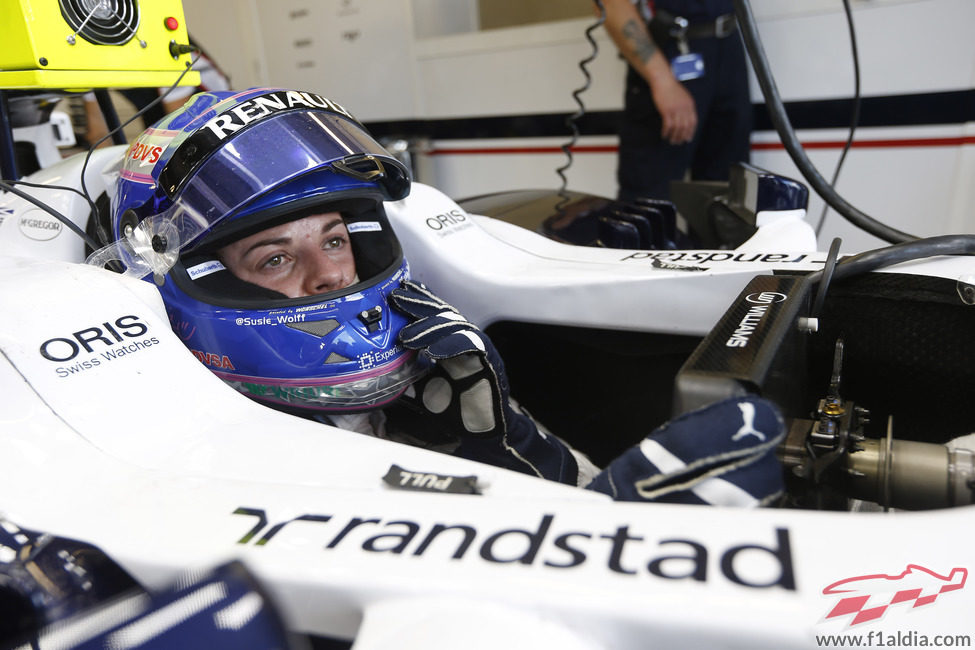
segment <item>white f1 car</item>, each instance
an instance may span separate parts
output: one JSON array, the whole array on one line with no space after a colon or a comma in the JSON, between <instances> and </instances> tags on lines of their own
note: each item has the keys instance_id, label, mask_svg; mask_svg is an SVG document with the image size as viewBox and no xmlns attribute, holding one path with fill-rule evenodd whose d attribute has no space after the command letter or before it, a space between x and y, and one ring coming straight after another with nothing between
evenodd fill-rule
<instances>
[{"instance_id":1,"label":"white f1 car","mask_svg":"<svg viewBox=\"0 0 975 650\"><path fill-rule=\"evenodd\" d=\"M599 494L293 417L252 402L221 382L179 341L153 284L85 265L85 243L38 203L55 209L84 231L92 210L81 196L63 189L21 187L24 195L0 194L0 504L8 537L29 541L31 530L94 544L148 592L162 590L187 571L240 561L267 590L211 618L216 627L240 628L261 598L272 599L287 629L321 647L390 648L471 647L621 649L656 647L804 648L860 644L971 645L975 586L966 582L973 564L968 535L975 525L975 460L964 438L975 428L972 261L946 241L923 241L848 258L817 250L801 204L762 208L763 174L743 167L728 196L717 197L704 221L676 224L661 205L646 220L615 212L613 202L580 195L558 212L551 194L511 193L456 202L429 186L415 184L409 197L386 208L414 273L492 336L508 366L513 393L534 417L603 464L673 415L730 395L761 394L778 403L790 426L779 452L789 491L778 507L748 509L621 503ZM209 605L203 587L115 637L136 648ZM105 609L40 634L39 647L80 647L112 628ZM124 146L94 151L85 171L90 196L109 198ZM76 156L28 177L33 183L81 188L82 158ZM30 551L0 544L0 563L31 563ZM65 550L59 570L83 574L84 557ZM57 581L35 565L37 583Z\"/></svg>"}]
</instances>

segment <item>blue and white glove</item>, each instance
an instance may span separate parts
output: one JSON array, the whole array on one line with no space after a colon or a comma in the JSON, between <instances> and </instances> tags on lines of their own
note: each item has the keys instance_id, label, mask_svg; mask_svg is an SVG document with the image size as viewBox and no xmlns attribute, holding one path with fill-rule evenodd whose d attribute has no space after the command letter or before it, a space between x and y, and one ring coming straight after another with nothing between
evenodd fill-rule
<instances>
[{"instance_id":1,"label":"blue and white glove","mask_svg":"<svg viewBox=\"0 0 975 650\"><path fill-rule=\"evenodd\" d=\"M415 397L406 396L400 399L416 411L420 411L429 425L459 437L461 443L454 453L466 457L564 483L577 484L579 467L569 448L555 437L540 432L532 419L511 407L508 382L502 361L491 340L450 305L433 294L422 284L406 281L389 296L392 305L412 318L413 322L402 329L398 337L402 345L435 362L432 371L414 384Z\"/></svg>"},{"instance_id":2,"label":"blue and white glove","mask_svg":"<svg viewBox=\"0 0 975 650\"><path fill-rule=\"evenodd\" d=\"M624 501L644 501L748 507L770 504L784 489L783 469L774 452L785 435L785 425L776 407L766 400L754 396L728 399L683 415L663 425L614 460L586 487Z\"/></svg>"}]
</instances>

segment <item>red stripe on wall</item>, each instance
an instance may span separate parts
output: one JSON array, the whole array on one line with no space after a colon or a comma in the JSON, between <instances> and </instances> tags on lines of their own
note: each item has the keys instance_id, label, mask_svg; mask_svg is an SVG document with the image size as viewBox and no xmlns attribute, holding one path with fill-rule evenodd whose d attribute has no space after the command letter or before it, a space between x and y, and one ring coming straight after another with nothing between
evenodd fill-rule
<instances>
[{"instance_id":1,"label":"red stripe on wall","mask_svg":"<svg viewBox=\"0 0 975 650\"><path fill-rule=\"evenodd\" d=\"M467 148L438 148L425 152L429 155L464 155L487 154L537 154L564 153L560 147L549 146L547 147L489 147ZM599 146L573 146L570 150L574 153L616 153L619 148L615 145L601 145Z\"/></svg>"},{"instance_id":2,"label":"red stripe on wall","mask_svg":"<svg viewBox=\"0 0 975 650\"><path fill-rule=\"evenodd\" d=\"M960 136L958 137L899 139L887 139L856 141L852 144L852 148L894 148L959 146L969 144L975 144L975 136ZM803 147L807 149L842 149L845 145L845 141L802 142ZM752 150L769 150L784 149L784 145L779 142L771 142L769 143L752 143Z\"/></svg>"},{"instance_id":3,"label":"red stripe on wall","mask_svg":"<svg viewBox=\"0 0 975 650\"><path fill-rule=\"evenodd\" d=\"M898 139L886 139L855 141L851 148L893 148L958 146L975 144L975 136L961 136L957 137ZM539 146L535 147L478 147L456 148L435 148L425 153L428 155L480 155L501 154L506 155L563 153L563 148L554 146ZM583 146L571 146L571 153L616 153L619 148L614 145L601 145ZM805 149L842 149L845 145L845 141L817 141L801 143ZM784 145L779 142L769 142L765 143L752 143L751 150L784 150Z\"/></svg>"}]
</instances>

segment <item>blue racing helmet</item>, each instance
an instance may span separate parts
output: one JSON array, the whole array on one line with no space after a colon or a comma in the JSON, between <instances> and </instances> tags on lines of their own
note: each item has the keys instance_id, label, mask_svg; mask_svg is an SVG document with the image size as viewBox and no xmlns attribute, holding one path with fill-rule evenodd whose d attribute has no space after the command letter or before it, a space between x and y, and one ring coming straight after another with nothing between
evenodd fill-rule
<instances>
[{"instance_id":1,"label":"blue racing helmet","mask_svg":"<svg viewBox=\"0 0 975 650\"><path fill-rule=\"evenodd\" d=\"M227 383L252 398L291 412L335 412L369 410L394 400L422 372L413 353L400 347L397 335L407 320L388 306L387 295L409 276L409 268L382 204L402 199L410 192L410 172L379 145L343 107L320 95L292 90L263 88L239 92L224 91L195 94L184 106L144 132L126 151L111 211L114 242L88 258L93 265L124 264L126 273L155 280L174 329L197 358ZM304 216L339 211L347 228L355 260L357 280L350 286L314 296L291 298L235 277L219 260L215 251L233 241Z\"/></svg>"}]
</instances>

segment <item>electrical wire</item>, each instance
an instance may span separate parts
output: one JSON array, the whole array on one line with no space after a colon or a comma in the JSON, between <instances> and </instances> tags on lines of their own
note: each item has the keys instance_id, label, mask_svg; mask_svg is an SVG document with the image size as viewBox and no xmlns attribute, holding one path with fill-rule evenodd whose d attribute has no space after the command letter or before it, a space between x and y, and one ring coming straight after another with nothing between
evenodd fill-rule
<instances>
[{"instance_id":1,"label":"electrical wire","mask_svg":"<svg viewBox=\"0 0 975 650\"><path fill-rule=\"evenodd\" d=\"M562 181L558 193L561 199L555 207L556 212L561 212L565 205L569 204L570 198L567 192L567 177L565 173L571 166L573 162L572 148L576 143L580 134L577 123L585 114L585 107L580 96L590 87L592 79L587 67L598 56L598 45L592 35L594 31L603 25L606 17L605 8L601 0L594 0L599 10L599 16L596 22L589 26L585 31L585 36L591 47L591 54L586 58L580 61L578 65L585 78L585 84L573 91L572 96L578 107L577 111L567 118L566 123L571 131L570 141L560 147L565 154L568 161L555 171Z\"/></svg>"},{"instance_id":2,"label":"electrical wire","mask_svg":"<svg viewBox=\"0 0 975 650\"><path fill-rule=\"evenodd\" d=\"M835 210L854 225L887 242L898 243L916 240L916 236L898 230L884 224L856 208L837 193L823 177L808 158L792 127L772 76L769 64L759 37L757 27L748 0L734 0L736 16L748 54L764 97L769 114L778 134L791 158L812 188Z\"/></svg>"},{"instance_id":3,"label":"electrical wire","mask_svg":"<svg viewBox=\"0 0 975 650\"><path fill-rule=\"evenodd\" d=\"M42 201L4 181L0 181L0 188L17 196L33 204L37 207L49 213L84 240L84 242L94 250L96 250L101 247L89 235L70 219L58 211L46 204Z\"/></svg>"},{"instance_id":4,"label":"electrical wire","mask_svg":"<svg viewBox=\"0 0 975 650\"><path fill-rule=\"evenodd\" d=\"M812 318L816 318L820 315L839 256L839 252L842 241L840 238L833 238L822 272L821 272L818 289L811 313Z\"/></svg>"},{"instance_id":5,"label":"electrical wire","mask_svg":"<svg viewBox=\"0 0 975 650\"><path fill-rule=\"evenodd\" d=\"M849 33L854 74L854 84L853 105L851 113L851 120L847 139L836 166L830 185L835 188L845 159L852 145L857 127L859 123L862 102L861 93L860 70L857 41L850 0L843 0ZM817 236L820 234L828 211L828 205L824 205L818 221L814 229Z\"/></svg>"},{"instance_id":6,"label":"electrical wire","mask_svg":"<svg viewBox=\"0 0 975 650\"><path fill-rule=\"evenodd\" d=\"M937 256L954 255L975 255L975 235L942 235L921 239L917 239L859 253L843 259L836 264L833 270L832 282L900 263ZM810 282L821 282L824 278L824 271L821 270L807 276Z\"/></svg>"},{"instance_id":7,"label":"electrical wire","mask_svg":"<svg viewBox=\"0 0 975 650\"><path fill-rule=\"evenodd\" d=\"M19 180L0 179L3 182L10 185L21 185L34 188L68 191L76 194L83 198L89 205L93 213L97 213L97 208L95 203L86 195L77 188L66 186L50 184L37 183Z\"/></svg>"},{"instance_id":8,"label":"electrical wire","mask_svg":"<svg viewBox=\"0 0 975 650\"><path fill-rule=\"evenodd\" d=\"M43 189L54 189L67 190L78 194L83 197L90 206L100 237L107 238L99 221L98 209L87 188L85 179L87 167L94 150L102 143L164 99L168 94L174 90L199 59L199 56L186 63L186 68L180 74L174 83L151 102L137 112L129 119L114 129L90 146L82 166L80 177L81 190L65 186L41 184L18 180L14 181L0 180L0 188L17 196L29 202L52 215L69 229L80 237L93 250L97 250L104 245L98 243L74 222L63 214L31 195L16 188L14 184Z\"/></svg>"},{"instance_id":9,"label":"electrical wire","mask_svg":"<svg viewBox=\"0 0 975 650\"><path fill-rule=\"evenodd\" d=\"M103 142L110 138L117 132L121 131L126 126L141 116L147 111L158 104L178 86L184 77L193 67L199 59L199 55L185 64L186 66L172 85L163 92L155 99L138 111L131 117L90 146L82 166L80 182L82 190L89 201L92 200L88 191L85 178L88 164L95 149Z\"/></svg>"},{"instance_id":10,"label":"electrical wire","mask_svg":"<svg viewBox=\"0 0 975 650\"><path fill-rule=\"evenodd\" d=\"M841 241L838 237L833 240L824 268L806 276L805 281L810 287L818 284L814 303L809 315L815 319L820 316L829 288L838 281L882 268L910 261L932 257L951 255L975 255L975 235L943 235L909 241L866 251L837 261Z\"/></svg>"}]
</instances>

